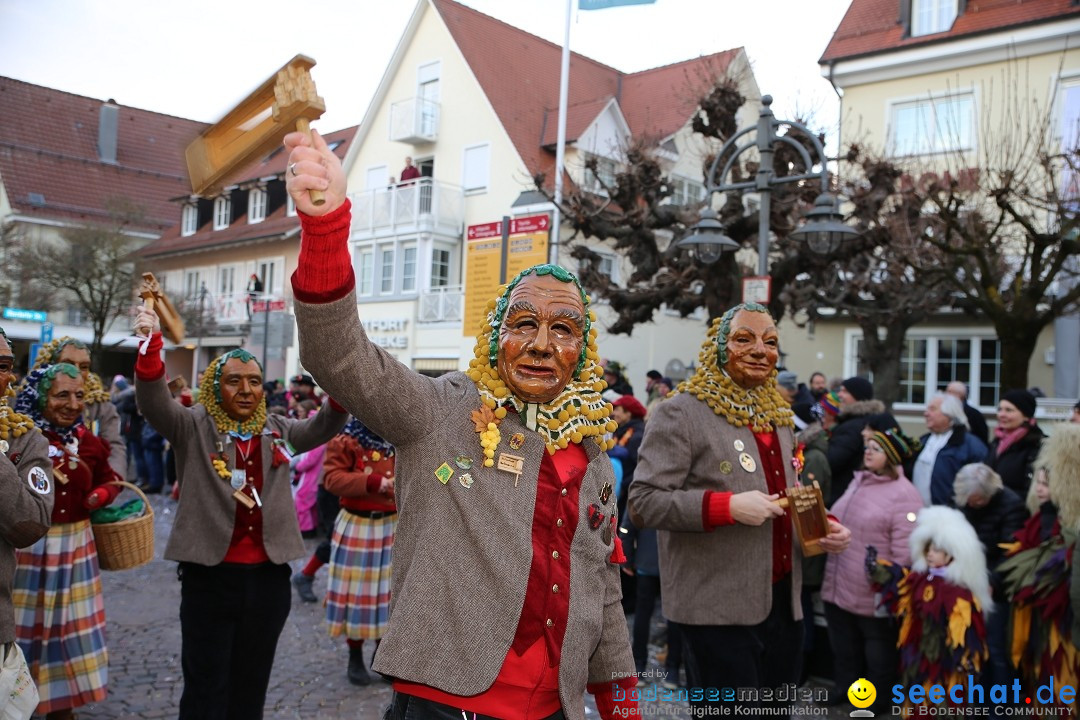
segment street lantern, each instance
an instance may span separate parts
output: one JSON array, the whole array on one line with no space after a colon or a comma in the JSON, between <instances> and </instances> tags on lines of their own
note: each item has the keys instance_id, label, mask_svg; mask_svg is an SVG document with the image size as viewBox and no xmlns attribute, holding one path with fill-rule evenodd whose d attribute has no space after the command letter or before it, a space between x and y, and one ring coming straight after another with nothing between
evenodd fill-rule
<instances>
[{"instance_id":1,"label":"street lantern","mask_svg":"<svg viewBox=\"0 0 1080 720\"><path fill-rule=\"evenodd\" d=\"M678 242L677 247L693 250L703 263L709 264L717 261L722 252L738 250L739 245L726 235L711 204L713 195L719 193L754 191L759 194L758 259L758 276L768 276L769 221L772 187L787 183L819 179L822 187L813 209L806 213L807 223L791 235L795 238L807 242L812 251L824 254L834 252L844 240L854 237L858 232L842 222L837 200L828 190L828 173L823 145L808 128L798 122L775 119L771 110L772 96L764 95L757 124L739 130L727 140L718 153L708 172L706 192L707 203L700 215L700 221L692 227L689 235ZM777 176L773 170L773 155L777 143L784 143L795 149L808 171L797 175ZM758 170L753 181L726 182L740 155L755 147L758 153ZM782 126L801 132L812 144L816 160L805 147L788 133L781 135L776 132ZM745 141L740 145L740 139L755 133L754 141ZM723 168L719 167L721 159L726 159ZM816 164L821 170L812 170Z\"/></svg>"}]
</instances>

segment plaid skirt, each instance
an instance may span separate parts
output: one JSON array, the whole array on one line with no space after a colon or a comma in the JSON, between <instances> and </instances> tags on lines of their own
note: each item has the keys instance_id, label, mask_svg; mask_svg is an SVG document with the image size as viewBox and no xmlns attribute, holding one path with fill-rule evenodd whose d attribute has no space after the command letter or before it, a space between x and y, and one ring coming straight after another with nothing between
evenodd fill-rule
<instances>
[{"instance_id":1,"label":"plaid skirt","mask_svg":"<svg viewBox=\"0 0 1080 720\"><path fill-rule=\"evenodd\" d=\"M385 632L388 618L392 567L391 557L397 514L375 519L360 517L342 509L339 513L334 525L326 602L326 614L331 638L342 635L351 640L380 639Z\"/></svg>"},{"instance_id":2,"label":"plaid skirt","mask_svg":"<svg viewBox=\"0 0 1080 720\"><path fill-rule=\"evenodd\" d=\"M108 662L105 633L105 614L96 548L89 520L74 523L53 525L46 536L29 548L16 551L17 566L14 578L13 597L17 641L23 651L38 688L41 702L36 712L44 713L76 707L103 700L106 695Z\"/></svg>"}]
</instances>

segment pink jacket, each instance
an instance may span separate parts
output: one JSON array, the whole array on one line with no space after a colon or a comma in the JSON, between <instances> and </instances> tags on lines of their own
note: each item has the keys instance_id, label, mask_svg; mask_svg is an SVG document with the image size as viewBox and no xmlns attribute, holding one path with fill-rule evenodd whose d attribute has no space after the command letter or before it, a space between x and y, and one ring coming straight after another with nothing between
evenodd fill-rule
<instances>
[{"instance_id":1,"label":"pink jacket","mask_svg":"<svg viewBox=\"0 0 1080 720\"><path fill-rule=\"evenodd\" d=\"M911 563L908 539L914 528L917 514L923 506L921 495L898 466L898 478L894 479L862 470L856 472L853 480L831 511L852 534L851 546L839 555L828 555L821 599L856 615L871 617L875 615L875 594L866 576L865 563L867 544L877 548L879 558L906 565Z\"/></svg>"},{"instance_id":2,"label":"pink jacket","mask_svg":"<svg viewBox=\"0 0 1080 720\"><path fill-rule=\"evenodd\" d=\"M314 530L317 524L316 498L326 445L325 444L304 453L298 459L294 468L300 476L300 480L295 489L294 499L299 523L300 531Z\"/></svg>"}]
</instances>

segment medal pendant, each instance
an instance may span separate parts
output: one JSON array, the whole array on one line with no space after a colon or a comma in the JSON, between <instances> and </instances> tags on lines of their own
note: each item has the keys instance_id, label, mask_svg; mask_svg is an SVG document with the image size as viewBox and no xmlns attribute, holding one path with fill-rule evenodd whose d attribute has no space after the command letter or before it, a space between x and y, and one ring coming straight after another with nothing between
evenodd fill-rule
<instances>
[{"instance_id":1,"label":"medal pendant","mask_svg":"<svg viewBox=\"0 0 1080 720\"><path fill-rule=\"evenodd\" d=\"M233 494L234 499L249 509L253 508L256 504L255 501L241 490L236 490Z\"/></svg>"},{"instance_id":2,"label":"medal pendant","mask_svg":"<svg viewBox=\"0 0 1080 720\"><path fill-rule=\"evenodd\" d=\"M233 469L230 480L230 484L233 489L238 491L242 489L246 483L246 469Z\"/></svg>"}]
</instances>

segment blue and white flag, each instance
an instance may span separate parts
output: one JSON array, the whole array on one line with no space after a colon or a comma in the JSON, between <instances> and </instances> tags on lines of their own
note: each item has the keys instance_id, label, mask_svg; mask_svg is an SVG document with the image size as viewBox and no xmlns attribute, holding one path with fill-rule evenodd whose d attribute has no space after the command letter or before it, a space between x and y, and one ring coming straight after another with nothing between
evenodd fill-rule
<instances>
[{"instance_id":1,"label":"blue and white flag","mask_svg":"<svg viewBox=\"0 0 1080 720\"><path fill-rule=\"evenodd\" d=\"M600 10L618 6L652 4L657 0L579 0L579 10Z\"/></svg>"}]
</instances>

